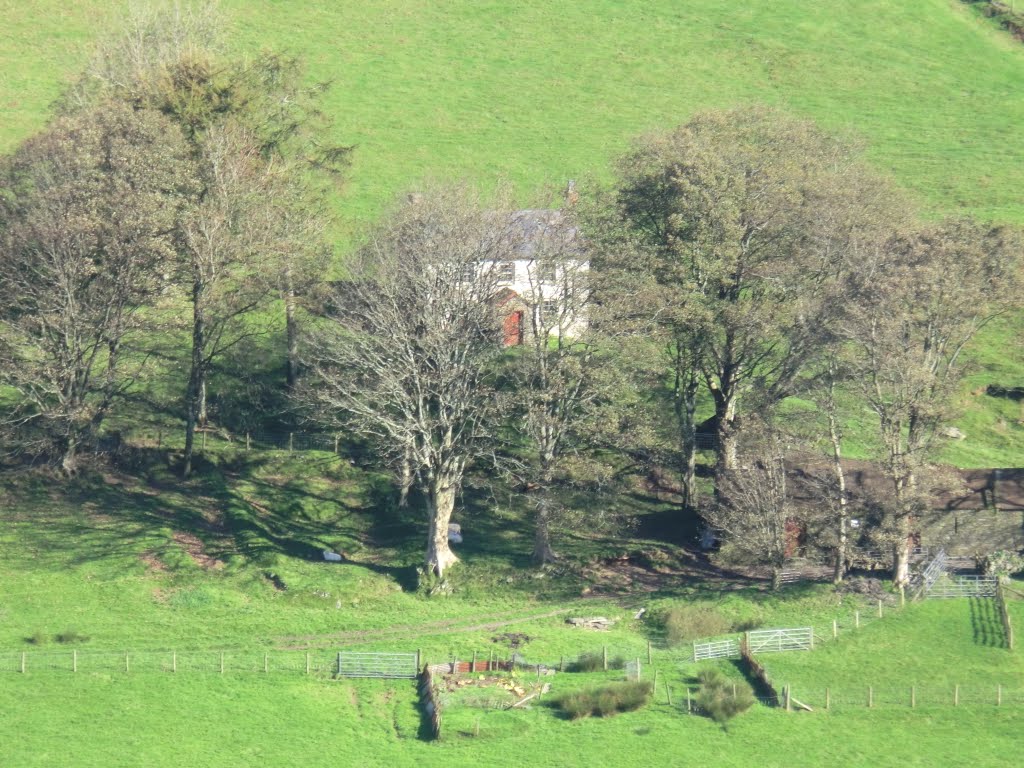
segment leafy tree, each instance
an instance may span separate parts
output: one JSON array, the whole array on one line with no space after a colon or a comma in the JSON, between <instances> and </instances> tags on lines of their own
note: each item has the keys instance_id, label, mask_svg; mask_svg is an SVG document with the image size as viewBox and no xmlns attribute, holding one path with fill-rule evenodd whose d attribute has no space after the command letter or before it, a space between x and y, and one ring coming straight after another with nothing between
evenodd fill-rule
<instances>
[{"instance_id":1,"label":"leafy tree","mask_svg":"<svg viewBox=\"0 0 1024 768\"><path fill-rule=\"evenodd\" d=\"M791 394L802 372L822 347L821 318L832 309L832 289L851 233L881 215L878 196L870 193L874 178L861 167L853 150L806 123L760 107L701 114L672 132L643 139L618 164L610 219L618 224L618 238L612 237L605 261L618 270L646 276L649 287L640 294L665 342L672 373L674 402L686 472L687 498L693 497L696 397L704 386L714 402L720 472L735 467L741 410L763 411Z\"/></svg>"},{"instance_id":2,"label":"leafy tree","mask_svg":"<svg viewBox=\"0 0 1024 768\"><path fill-rule=\"evenodd\" d=\"M128 345L137 341L146 319L143 311L162 290L164 266L174 256L174 236L192 189L188 148L178 127L156 112L138 111L114 102L58 120L3 161L0 171L0 353L0 383L14 387L22 398L12 422L21 428L15 444L36 447L57 457L66 474L75 472L79 449L96 431L140 369L142 358L137 354L126 360Z\"/></svg>"},{"instance_id":3,"label":"leafy tree","mask_svg":"<svg viewBox=\"0 0 1024 768\"><path fill-rule=\"evenodd\" d=\"M317 104L327 84L306 85L301 62L293 57L264 52L247 62L223 57L224 23L212 3L194 7L136 8L123 30L102 41L84 76L63 101L70 110L99 98L119 99L139 109L157 110L179 125L189 141L198 179L192 214L183 231L176 275L192 309L190 366L186 394L186 440L184 476L190 475L195 427L206 425L208 379L215 361L226 351L260 329L246 317L277 295L283 299L286 334L286 378L290 387L296 382L298 347L298 296L323 274L323 236L328 220L322 199L326 186L339 179L350 149L325 141L330 123Z\"/></svg>"},{"instance_id":4,"label":"leafy tree","mask_svg":"<svg viewBox=\"0 0 1024 768\"><path fill-rule=\"evenodd\" d=\"M461 189L434 191L411 197L375 230L353 264L352 276L330 303L327 321L310 335L306 357L311 375L301 399L315 407L320 421L343 423L373 441L383 456L396 466L407 461L411 476L426 498L428 525L425 567L439 578L458 560L448 544L448 527L467 465L493 452L493 437L503 404L494 383L503 354L498 263L515 257L521 237L506 215L485 209L472 193Z\"/></svg>"}]
</instances>

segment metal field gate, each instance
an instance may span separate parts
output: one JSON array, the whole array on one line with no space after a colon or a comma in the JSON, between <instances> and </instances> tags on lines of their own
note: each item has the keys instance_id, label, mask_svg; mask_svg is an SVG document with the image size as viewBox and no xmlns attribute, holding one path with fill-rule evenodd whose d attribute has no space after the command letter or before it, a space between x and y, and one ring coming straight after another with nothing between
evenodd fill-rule
<instances>
[{"instance_id":1,"label":"metal field gate","mask_svg":"<svg viewBox=\"0 0 1024 768\"><path fill-rule=\"evenodd\" d=\"M695 642L693 648L693 658L694 662L705 660L723 658L736 658L740 657L739 643L736 638L729 638L724 640L707 642Z\"/></svg>"},{"instance_id":2,"label":"metal field gate","mask_svg":"<svg viewBox=\"0 0 1024 768\"><path fill-rule=\"evenodd\" d=\"M338 677L367 678L383 678L414 679L418 673L418 653L385 653L339 652L337 656L337 664L336 673Z\"/></svg>"},{"instance_id":3,"label":"metal field gate","mask_svg":"<svg viewBox=\"0 0 1024 768\"><path fill-rule=\"evenodd\" d=\"M928 599L941 598L982 597L995 598L998 579L994 576L958 575L954 576L950 575L943 578L937 579L927 590Z\"/></svg>"},{"instance_id":4,"label":"metal field gate","mask_svg":"<svg viewBox=\"0 0 1024 768\"><path fill-rule=\"evenodd\" d=\"M746 635L747 648L751 654L801 650L813 650L814 644L813 628L809 627L748 631Z\"/></svg>"}]
</instances>

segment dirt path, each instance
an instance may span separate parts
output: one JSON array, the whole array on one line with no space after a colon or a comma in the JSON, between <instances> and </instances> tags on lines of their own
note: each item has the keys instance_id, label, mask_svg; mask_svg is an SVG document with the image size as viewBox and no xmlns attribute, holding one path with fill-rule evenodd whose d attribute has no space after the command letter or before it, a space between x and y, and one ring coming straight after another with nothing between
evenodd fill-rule
<instances>
[{"instance_id":1,"label":"dirt path","mask_svg":"<svg viewBox=\"0 0 1024 768\"><path fill-rule=\"evenodd\" d=\"M431 622L372 630L354 630L328 634L278 637L274 639L276 646L283 650L300 650L333 646L347 642L366 642L385 639L414 638L423 636L457 634L484 631L490 631L517 624L556 616L572 612L575 608L564 608L546 612L526 615L518 615L510 612L458 619L439 620ZM490 621L479 621L482 619L493 619Z\"/></svg>"}]
</instances>

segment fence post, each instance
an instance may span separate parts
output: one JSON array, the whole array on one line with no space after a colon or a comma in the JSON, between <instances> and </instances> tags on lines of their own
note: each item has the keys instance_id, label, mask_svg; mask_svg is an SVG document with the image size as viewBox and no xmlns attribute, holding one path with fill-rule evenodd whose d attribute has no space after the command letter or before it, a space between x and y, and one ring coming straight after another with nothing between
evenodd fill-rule
<instances>
[{"instance_id":1,"label":"fence post","mask_svg":"<svg viewBox=\"0 0 1024 768\"><path fill-rule=\"evenodd\" d=\"M868 708L873 708L873 688L870 686L868 686Z\"/></svg>"},{"instance_id":2,"label":"fence post","mask_svg":"<svg viewBox=\"0 0 1024 768\"><path fill-rule=\"evenodd\" d=\"M825 691L825 709L828 710L830 709L831 698L830 695L830 688L826 686Z\"/></svg>"},{"instance_id":3,"label":"fence post","mask_svg":"<svg viewBox=\"0 0 1024 768\"><path fill-rule=\"evenodd\" d=\"M1002 697L1001 684L997 684L997 690L996 705L1001 707L1002 701Z\"/></svg>"},{"instance_id":4,"label":"fence post","mask_svg":"<svg viewBox=\"0 0 1024 768\"><path fill-rule=\"evenodd\" d=\"M158 430L157 439L157 445L158 451L161 447L162 443L162 430Z\"/></svg>"},{"instance_id":5,"label":"fence post","mask_svg":"<svg viewBox=\"0 0 1024 768\"><path fill-rule=\"evenodd\" d=\"M334 453L337 455L339 451L339 436L335 434L334 441Z\"/></svg>"},{"instance_id":6,"label":"fence post","mask_svg":"<svg viewBox=\"0 0 1024 768\"><path fill-rule=\"evenodd\" d=\"M21 658L21 673L25 675L26 669L26 653L22 651Z\"/></svg>"},{"instance_id":7,"label":"fence post","mask_svg":"<svg viewBox=\"0 0 1024 768\"><path fill-rule=\"evenodd\" d=\"M205 430L204 429L201 433L201 447L204 451L206 448L206 439L207 435Z\"/></svg>"},{"instance_id":8,"label":"fence post","mask_svg":"<svg viewBox=\"0 0 1024 768\"><path fill-rule=\"evenodd\" d=\"M129 659L129 654L126 650L125 655L125 672L128 673L130 672Z\"/></svg>"},{"instance_id":9,"label":"fence post","mask_svg":"<svg viewBox=\"0 0 1024 768\"><path fill-rule=\"evenodd\" d=\"M648 640L647 645L647 663L650 665L652 662L652 644L650 640Z\"/></svg>"},{"instance_id":10,"label":"fence post","mask_svg":"<svg viewBox=\"0 0 1024 768\"><path fill-rule=\"evenodd\" d=\"M245 444L247 453L251 448L251 436L249 432L246 432L246 442Z\"/></svg>"},{"instance_id":11,"label":"fence post","mask_svg":"<svg viewBox=\"0 0 1024 768\"><path fill-rule=\"evenodd\" d=\"M883 607L882 600L878 598L878 617L881 618L883 617Z\"/></svg>"},{"instance_id":12,"label":"fence post","mask_svg":"<svg viewBox=\"0 0 1024 768\"><path fill-rule=\"evenodd\" d=\"M910 693L910 704L911 708L915 708L916 704L916 693L915 686L911 686Z\"/></svg>"},{"instance_id":13,"label":"fence post","mask_svg":"<svg viewBox=\"0 0 1024 768\"><path fill-rule=\"evenodd\" d=\"M855 611L855 628L859 629L860 621L859 610Z\"/></svg>"},{"instance_id":14,"label":"fence post","mask_svg":"<svg viewBox=\"0 0 1024 768\"><path fill-rule=\"evenodd\" d=\"M305 674L308 675L310 674L310 655L308 650L305 655ZM417 669L418 667L418 656L417 658Z\"/></svg>"},{"instance_id":15,"label":"fence post","mask_svg":"<svg viewBox=\"0 0 1024 768\"><path fill-rule=\"evenodd\" d=\"M792 711L791 700L791 689L788 683L784 688L784 695L785 709L788 713Z\"/></svg>"},{"instance_id":16,"label":"fence post","mask_svg":"<svg viewBox=\"0 0 1024 768\"><path fill-rule=\"evenodd\" d=\"M220 654L220 674L224 675L225 667L225 661L224 654L222 651Z\"/></svg>"},{"instance_id":17,"label":"fence post","mask_svg":"<svg viewBox=\"0 0 1024 768\"><path fill-rule=\"evenodd\" d=\"M472 660L471 673L475 673L477 666L477 652L475 649L473 652ZM538 666L538 677L539 675L539 664Z\"/></svg>"},{"instance_id":18,"label":"fence post","mask_svg":"<svg viewBox=\"0 0 1024 768\"><path fill-rule=\"evenodd\" d=\"M638 680L642 679L641 678L641 668L640 657L636 657L637 679Z\"/></svg>"},{"instance_id":19,"label":"fence post","mask_svg":"<svg viewBox=\"0 0 1024 768\"><path fill-rule=\"evenodd\" d=\"M838 623L837 619L834 618L832 623L833 625L833 639L836 639L838 636Z\"/></svg>"},{"instance_id":20,"label":"fence post","mask_svg":"<svg viewBox=\"0 0 1024 768\"><path fill-rule=\"evenodd\" d=\"M294 433L290 431L289 436L289 453L292 453L294 448Z\"/></svg>"},{"instance_id":21,"label":"fence post","mask_svg":"<svg viewBox=\"0 0 1024 768\"><path fill-rule=\"evenodd\" d=\"M77 650L73 650L73 667L72 671L77 673Z\"/></svg>"},{"instance_id":22,"label":"fence post","mask_svg":"<svg viewBox=\"0 0 1024 768\"><path fill-rule=\"evenodd\" d=\"M337 654L337 664L336 675L340 677L342 668L342 652L339 651Z\"/></svg>"},{"instance_id":23,"label":"fence post","mask_svg":"<svg viewBox=\"0 0 1024 768\"><path fill-rule=\"evenodd\" d=\"M559 672L563 672L564 670L564 656L560 656L559 667Z\"/></svg>"},{"instance_id":24,"label":"fence post","mask_svg":"<svg viewBox=\"0 0 1024 768\"><path fill-rule=\"evenodd\" d=\"M957 683L954 688L954 706L959 706L959 691L960 687Z\"/></svg>"},{"instance_id":25,"label":"fence post","mask_svg":"<svg viewBox=\"0 0 1024 768\"><path fill-rule=\"evenodd\" d=\"M176 651L172 651L172 672L176 673L177 669L176 658Z\"/></svg>"},{"instance_id":26,"label":"fence post","mask_svg":"<svg viewBox=\"0 0 1024 768\"><path fill-rule=\"evenodd\" d=\"M602 652L603 654L603 670L606 671L608 670L608 661L607 646L605 645Z\"/></svg>"},{"instance_id":27,"label":"fence post","mask_svg":"<svg viewBox=\"0 0 1024 768\"><path fill-rule=\"evenodd\" d=\"M264 673L269 673L269 654L264 653Z\"/></svg>"}]
</instances>

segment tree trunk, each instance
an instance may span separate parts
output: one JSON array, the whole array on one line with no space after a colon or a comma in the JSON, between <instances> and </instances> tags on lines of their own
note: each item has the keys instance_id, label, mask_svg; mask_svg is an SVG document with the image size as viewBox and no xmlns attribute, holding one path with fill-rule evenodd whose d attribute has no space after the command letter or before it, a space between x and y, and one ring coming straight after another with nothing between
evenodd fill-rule
<instances>
[{"instance_id":1,"label":"tree trunk","mask_svg":"<svg viewBox=\"0 0 1024 768\"><path fill-rule=\"evenodd\" d=\"M205 429L208 421L207 398L207 378L204 370L200 370L200 381L198 389L197 424L199 428Z\"/></svg>"},{"instance_id":2,"label":"tree trunk","mask_svg":"<svg viewBox=\"0 0 1024 768\"><path fill-rule=\"evenodd\" d=\"M414 474L412 470L410 451L407 447L403 454L400 469L400 492L398 504L398 508L406 508L408 505L409 494L414 481Z\"/></svg>"},{"instance_id":3,"label":"tree trunk","mask_svg":"<svg viewBox=\"0 0 1024 768\"><path fill-rule=\"evenodd\" d=\"M699 384L696 370L692 367L687 370L682 356L677 349L674 401L680 440L682 488L682 509L692 508L695 497L696 469L696 397Z\"/></svg>"},{"instance_id":4,"label":"tree trunk","mask_svg":"<svg viewBox=\"0 0 1024 768\"><path fill-rule=\"evenodd\" d=\"M295 390L298 379L298 341L299 335L296 314L295 290L289 285L284 297L286 324L286 384L289 391ZM290 274L288 278L290 282Z\"/></svg>"},{"instance_id":5,"label":"tree trunk","mask_svg":"<svg viewBox=\"0 0 1024 768\"><path fill-rule=\"evenodd\" d=\"M737 467L738 444L736 434L736 402L735 397L722 392L722 390L716 388L711 391L715 401L715 416L718 446L717 472L730 471Z\"/></svg>"},{"instance_id":6,"label":"tree trunk","mask_svg":"<svg viewBox=\"0 0 1024 768\"><path fill-rule=\"evenodd\" d=\"M548 498L543 498L538 501L535 525L535 538L533 556L534 564L543 565L556 561L560 557L553 549L551 542L550 525L550 510ZM540 492L545 495L548 489L544 488Z\"/></svg>"},{"instance_id":7,"label":"tree trunk","mask_svg":"<svg viewBox=\"0 0 1024 768\"><path fill-rule=\"evenodd\" d=\"M193 332L190 373L186 396L186 419L185 452L183 470L183 478L188 480L192 471L192 461L194 450L194 434L199 417L200 403L200 395L205 387L205 367L204 362L206 325L203 304L204 285L197 279L193 286Z\"/></svg>"},{"instance_id":8,"label":"tree trunk","mask_svg":"<svg viewBox=\"0 0 1024 768\"><path fill-rule=\"evenodd\" d=\"M909 583L909 567L910 553L909 538L905 537L900 541L894 544L893 582L898 587L906 587Z\"/></svg>"},{"instance_id":9,"label":"tree trunk","mask_svg":"<svg viewBox=\"0 0 1024 768\"><path fill-rule=\"evenodd\" d=\"M76 474L78 470L78 448L79 442L76 437L70 435L61 440L61 469L65 476L70 477Z\"/></svg>"},{"instance_id":10,"label":"tree trunk","mask_svg":"<svg viewBox=\"0 0 1024 768\"><path fill-rule=\"evenodd\" d=\"M833 469L836 480L838 515L838 538L835 555L833 578L833 583L838 584L843 581L846 571L848 544L848 533L847 529L848 511L845 476L841 460L842 437L838 421L834 396L834 379L830 379L826 407L829 429L829 436L833 451Z\"/></svg>"},{"instance_id":11,"label":"tree trunk","mask_svg":"<svg viewBox=\"0 0 1024 768\"><path fill-rule=\"evenodd\" d=\"M448 535L450 521L454 506L457 483L449 479L432 481L428 493L429 525L425 567L441 579L448 568L459 560L450 549Z\"/></svg>"}]
</instances>

